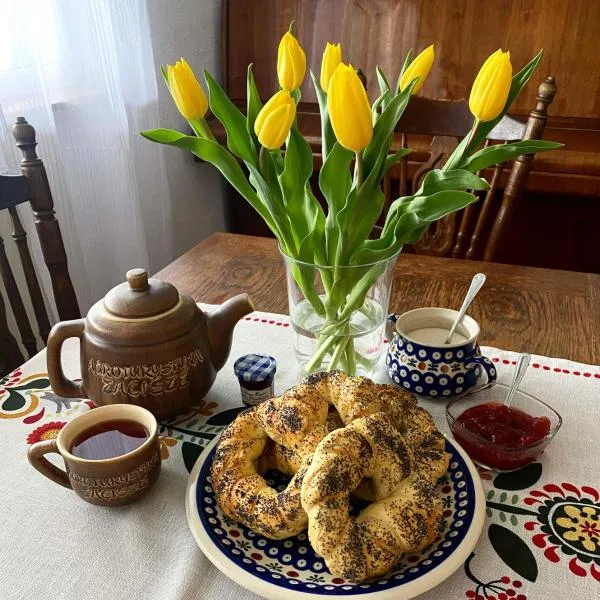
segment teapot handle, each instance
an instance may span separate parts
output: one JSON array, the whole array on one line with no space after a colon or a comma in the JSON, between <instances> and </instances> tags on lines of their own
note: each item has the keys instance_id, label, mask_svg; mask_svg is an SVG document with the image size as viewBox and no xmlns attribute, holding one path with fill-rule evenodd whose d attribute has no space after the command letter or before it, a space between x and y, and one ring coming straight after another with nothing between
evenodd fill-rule
<instances>
[{"instance_id":1,"label":"teapot handle","mask_svg":"<svg viewBox=\"0 0 600 600\"><path fill-rule=\"evenodd\" d=\"M75 382L67 379L62 369L61 360L62 347L65 340L71 337L76 337L81 338L84 331L84 319L66 321L57 323L51 330L48 338L47 351L47 364L50 383L53 391L60 396L70 398L88 398L81 382Z\"/></svg>"}]
</instances>

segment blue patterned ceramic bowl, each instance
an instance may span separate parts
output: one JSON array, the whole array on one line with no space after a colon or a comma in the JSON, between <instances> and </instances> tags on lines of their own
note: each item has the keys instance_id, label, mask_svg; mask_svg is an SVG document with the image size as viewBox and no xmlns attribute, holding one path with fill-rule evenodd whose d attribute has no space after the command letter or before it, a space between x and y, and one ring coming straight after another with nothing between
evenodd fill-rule
<instances>
[{"instance_id":1,"label":"blue patterned ceramic bowl","mask_svg":"<svg viewBox=\"0 0 600 600\"><path fill-rule=\"evenodd\" d=\"M390 342L386 358L387 371L392 381L399 386L420 396L435 398L446 398L462 393L471 388L477 383L482 371L486 372L488 384L496 380L496 369L488 358L481 355L477 341L481 329L474 319L466 315L457 331L462 340L450 344L421 342L413 334L426 328L435 328L449 330L457 314L453 309L433 308L417 308L400 315L392 315L388 318Z\"/></svg>"},{"instance_id":2,"label":"blue patterned ceramic bowl","mask_svg":"<svg viewBox=\"0 0 600 600\"><path fill-rule=\"evenodd\" d=\"M186 499L186 511L190 528L199 546L216 567L237 583L262 596L273 600L290 599L314 600L321 598L352 596L363 599L400 600L411 598L437 585L462 565L477 542L484 523L485 499L477 471L462 449L448 440L445 447L451 456L449 471L438 484L438 490L443 503L445 526L440 539L420 554L405 556L397 567L385 577L367 583L357 584L332 576L321 558L315 554L304 532L290 539L275 541L263 537L225 516L218 507L211 484L210 469L214 454L215 439L205 450L198 460L189 478ZM271 487L283 489L288 482L279 473L273 472L266 474Z\"/></svg>"}]
</instances>

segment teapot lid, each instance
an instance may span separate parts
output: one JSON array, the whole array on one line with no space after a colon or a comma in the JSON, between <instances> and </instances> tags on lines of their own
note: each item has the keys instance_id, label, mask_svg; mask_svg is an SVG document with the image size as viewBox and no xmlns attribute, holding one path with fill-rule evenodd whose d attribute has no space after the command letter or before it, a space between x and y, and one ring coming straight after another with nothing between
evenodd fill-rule
<instances>
[{"instance_id":1,"label":"teapot lid","mask_svg":"<svg viewBox=\"0 0 600 600\"><path fill-rule=\"evenodd\" d=\"M104 300L104 305L107 311L115 316L130 319L151 317L165 312L173 308L179 302L179 294L176 288L170 284L156 279L148 279L147 270L136 268L128 271L126 275L127 281L109 291Z\"/></svg>"}]
</instances>

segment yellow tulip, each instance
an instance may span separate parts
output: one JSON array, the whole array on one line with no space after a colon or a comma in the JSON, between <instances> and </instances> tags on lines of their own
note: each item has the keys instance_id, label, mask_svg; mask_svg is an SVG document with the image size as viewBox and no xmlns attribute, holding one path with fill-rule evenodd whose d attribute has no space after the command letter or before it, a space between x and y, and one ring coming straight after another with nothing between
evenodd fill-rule
<instances>
[{"instance_id":1,"label":"yellow tulip","mask_svg":"<svg viewBox=\"0 0 600 600\"><path fill-rule=\"evenodd\" d=\"M400 79L399 88L402 92L414 79L418 79L414 87L413 86L412 94L417 94L422 87L430 71L434 61L434 46L431 45L424 50L413 60Z\"/></svg>"},{"instance_id":2,"label":"yellow tulip","mask_svg":"<svg viewBox=\"0 0 600 600\"><path fill-rule=\"evenodd\" d=\"M173 66L168 64L167 77L170 90L179 111L187 121L203 119L208 109L208 102L205 94L197 80L189 64L183 58Z\"/></svg>"},{"instance_id":3,"label":"yellow tulip","mask_svg":"<svg viewBox=\"0 0 600 600\"><path fill-rule=\"evenodd\" d=\"M371 107L364 87L352 65L347 65L340 63L333 73L329 84L327 102L330 120L337 139L342 146L357 153L362 151L371 141L373 133Z\"/></svg>"},{"instance_id":4,"label":"yellow tulip","mask_svg":"<svg viewBox=\"0 0 600 600\"><path fill-rule=\"evenodd\" d=\"M327 92L330 80L336 68L342 61L342 53L340 44L332 44L328 42L323 53L320 76L320 84L323 91Z\"/></svg>"},{"instance_id":5,"label":"yellow tulip","mask_svg":"<svg viewBox=\"0 0 600 600\"><path fill-rule=\"evenodd\" d=\"M285 90L291 91L300 87L304 78L306 70L306 56L304 51L294 36L288 31L282 38L279 45L278 50L277 71L280 87Z\"/></svg>"},{"instance_id":6,"label":"yellow tulip","mask_svg":"<svg viewBox=\"0 0 600 600\"><path fill-rule=\"evenodd\" d=\"M469 100L469 107L475 118L482 122L494 120L503 110L509 94L512 80L512 66L510 60L510 53L499 49L485 61L478 74L472 88Z\"/></svg>"},{"instance_id":7,"label":"yellow tulip","mask_svg":"<svg viewBox=\"0 0 600 600\"><path fill-rule=\"evenodd\" d=\"M296 112L296 105L288 90L281 90L274 95L263 107L257 116L254 126L254 130L262 146L271 149L280 148L285 141L295 118Z\"/></svg>"}]
</instances>

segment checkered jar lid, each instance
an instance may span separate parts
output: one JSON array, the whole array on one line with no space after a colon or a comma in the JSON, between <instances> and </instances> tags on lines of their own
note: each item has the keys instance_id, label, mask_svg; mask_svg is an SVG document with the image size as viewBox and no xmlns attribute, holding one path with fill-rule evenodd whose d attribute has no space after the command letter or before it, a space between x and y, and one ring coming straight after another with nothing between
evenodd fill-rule
<instances>
[{"instance_id":1,"label":"checkered jar lid","mask_svg":"<svg viewBox=\"0 0 600 600\"><path fill-rule=\"evenodd\" d=\"M234 365L234 371L239 381L252 382L270 382L274 377L276 370L276 361L274 357L268 355L252 354L248 354L237 359Z\"/></svg>"}]
</instances>

